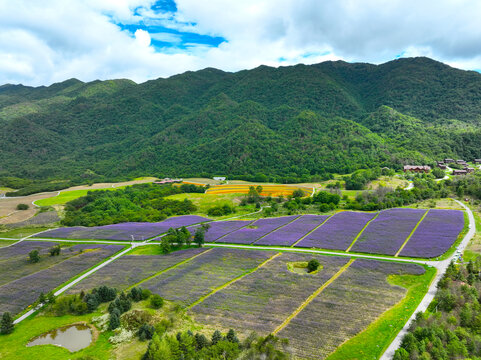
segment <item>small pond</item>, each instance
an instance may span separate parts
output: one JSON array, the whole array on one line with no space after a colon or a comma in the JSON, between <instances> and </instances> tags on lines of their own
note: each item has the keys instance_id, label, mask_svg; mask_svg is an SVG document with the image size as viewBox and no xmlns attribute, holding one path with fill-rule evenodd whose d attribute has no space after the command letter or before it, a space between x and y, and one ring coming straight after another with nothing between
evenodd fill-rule
<instances>
[{"instance_id":1,"label":"small pond","mask_svg":"<svg viewBox=\"0 0 481 360\"><path fill-rule=\"evenodd\" d=\"M72 352L78 351L89 346L92 340L92 334L91 330L88 326L81 324L77 324L75 325L71 325L56 329L32 339L27 345L28 347L32 346L49 344L63 347Z\"/></svg>"}]
</instances>

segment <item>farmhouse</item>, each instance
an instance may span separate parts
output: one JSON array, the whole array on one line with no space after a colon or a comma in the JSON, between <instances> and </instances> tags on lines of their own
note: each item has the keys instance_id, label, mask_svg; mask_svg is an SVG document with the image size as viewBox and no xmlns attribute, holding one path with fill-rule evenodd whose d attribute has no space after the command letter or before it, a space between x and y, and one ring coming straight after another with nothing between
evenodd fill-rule
<instances>
[{"instance_id":1,"label":"farmhouse","mask_svg":"<svg viewBox=\"0 0 481 360\"><path fill-rule=\"evenodd\" d=\"M462 165L466 165L466 161L460 159L456 161L456 163Z\"/></svg>"},{"instance_id":2,"label":"farmhouse","mask_svg":"<svg viewBox=\"0 0 481 360\"><path fill-rule=\"evenodd\" d=\"M474 163L477 164L481 164L481 159L474 159Z\"/></svg>"},{"instance_id":3,"label":"farmhouse","mask_svg":"<svg viewBox=\"0 0 481 360\"><path fill-rule=\"evenodd\" d=\"M447 165L443 164L444 163L440 163L436 166L438 166L438 168L445 170L447 169Z\"/></svg>"},{"instance_id":4,"label":"farmhouse","mask_svg":"<svg viewBox=\"0 0 481 360\"><path fill-rule=\"evenodd\" d=\"M429 166L423 165L425 166L411 165L405 165L403 170L405 171L403 172L413 172L422 173L420 172L428 173L431 169L431 167Z\"/></svg>"},{"instance_id":5,"label":"farmhouse","mask_svg":"<svg viewBox=\"0 0 481 360\"><path fill-rule=\"evenodd\" d=\"M213 177L213 180L220 181L225 181L226 179L226 177Z\"/></svg>"},{"instance_id":6,"label":"farmhouse","mask_svg":"<svg viewBox=\"0 0 481 360\"><path fill-rule=\"evenodd\" d=\"M453 175L465 175L467 174L467 170L455 170L457 169L453 170Z\"/></svg>"},{"instance_id":7,"label":"farmhouse","mask_svg":"<svg viewBox=\"0 0 481 360\"><path fill-rule=\"evenodd\" d=\"M449 164L450 163L454 163L455 162L454 159L452 159L446 158L445 160L444 158L444 163Z\"/></svg>"},{"instance_id":8,"label":"farmhouse","mask_svg":"<svg viewBox=\"0 0 481 360\"><path fill-rule=\"evenodd\" d=\"M465 169L467 173L473 173L475 169L471 167L466 167Z\"/></svg>"}]
</instances>

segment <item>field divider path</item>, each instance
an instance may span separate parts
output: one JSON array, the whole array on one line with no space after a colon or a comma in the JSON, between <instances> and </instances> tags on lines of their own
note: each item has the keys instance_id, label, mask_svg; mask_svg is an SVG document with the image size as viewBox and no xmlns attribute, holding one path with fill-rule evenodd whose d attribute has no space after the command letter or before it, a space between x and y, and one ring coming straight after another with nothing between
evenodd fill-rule
<instances>
[{"instance_id":1,"label":"field divider path","mask_svg":"<svg viewBox=\"0 0 481 360\"><path fill-rule=\"evenodd\" d=\"M350 245L346 250L346 252L349 252L354 245L362 234L372 221L373 221L379 216L380 212L380 211L370 220L369 220L366 224L354 239Z\"/></svg>"},{"instance_id":2,"label":"field divider path","mask_svg":"<svg viewBox=\"0 0 481 360\"><path fill-rule=\"evenodd\" d=\"M328 280L320 287L305 300L298 308L285 319L283 323L276 328L273 332L274 336L275 335L289 324L292 319L294 318L325 289L347 270L350 266L356 259L350 259L348 263L343 266Z\"/></svg>"},{"instance_id":3,"label":"field divider path","mask_svg":"<svg viewBox=\"0 0 481 360\"><path fill-rule=\"evenodd\" d=\"M323 225L331 218L335 215L332 215L328 217L313 229L307 233L299 239L293 244L289 247L294 247L305 238L309 235L315 231Z\"/></svg>"},{"instance_id":4,"label":"field divider path","mask_svg":"<svg viewBox=\"0 0 481 360\"><path fill-rule=\"evenodd\" d=\"M203 296L187 307L189 309L199 304L209 297L222 290L241 279L248 275L253 273L261 268L274 259L282 254L283 253L277 253L272 256L256 267L247 271L239 276L216 288L206 295Z\"/></svg>"},{"instance_id":5,"label":"field divider path","mask_svg":"<svg viewBox=\"0 0 481 360\"><path fill-rule=\"evenodd\" d=\"M252 243L250 244L255 244L256 242L273 233L288 225L301 218L302 216L303 215L299 215L292 220L287 223L280 226L274 229L266 234L262 236L257 239Z\"/></svg>"},{"instance_id":6,"label":"field divider path","mask_svg":"<svg viewBox=\"0 0 481 360\"><path fill-rule=\"evenodd\" d=\"M138 286L162 274L178 267L179 266L191 261L192 260L196 258L213 250L213 248L211 248L184 260L160 271L144 279L139 282L132 285L126 289L126 291Z\"/></svg>"},{"instance_id":7,"label":"field divider path","mask_svg":"<svg viewBox=\"0 0 481 360\"><path fill-rule=\"evenodd\" d=\"M427 215L429 211L428 209L423 215L411 232L406 239L394 256L397 257L398 257L401 252L406 245L417 229L418 227Z\"/></svg>"}]
</instances>

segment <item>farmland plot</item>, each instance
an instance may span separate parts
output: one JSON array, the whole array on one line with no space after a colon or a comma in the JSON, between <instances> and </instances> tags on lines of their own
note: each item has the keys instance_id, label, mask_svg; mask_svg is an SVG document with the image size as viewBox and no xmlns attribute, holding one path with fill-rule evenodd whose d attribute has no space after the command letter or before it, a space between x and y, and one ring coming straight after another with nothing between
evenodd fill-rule
<instances>
[{"instance_id":1,"label":"farmland plot","mask_svg":"<svg viewBox=\"0 0 481 360\"><path fill-rule=\"evenodd\" d=\"M427 210L417 209L407 209L395 208L397 209L382 210L379 214L373 221L371 221L352 248L352 251L357 252L394 255L400 248Z\"/></svg>"},{"instance_id":2,"label":"farmland plot","mask_svg":"<svg viewBox=\"0 0 481 360\"><path fill-rule=\"evenodd\" d=\"M228 243L250 244L255 241L261 237L266 235L276 229L287 224L292 221L298 217L298 214L293 216L289 216L274 218L263 218L258 220L254 222L250 225L233 232L219 239L217 242Z\"/></svg>"},{"instance_id":3,"label":"farmland plot","mask_svg":"<svg viewBox=\"0 0 481 360\"><path fill-rule=\"evenodd\" d=\"M313 230L317 226L319 225L328 218L328 216L322 215L304 215L291 223L271 233L257 241L256 244L261 245L291 246L292 245L306 234Z\"/></svg>"},{"instance_id":4,"label":"farmland plot","mask_svg":"<svg viewBox=\"0 0 481 360\"><path fill-rule=\"evenodd\" d=\"M355 238L364 227L376 214L374 213L344 211L336 214L330 218L320 227L307 236L296 245L296 247L310 247L339 250L346 250Z\"/></svg>"},{"instance_id":5,"label":"farmland plot","mask_svg":"<svg viewBox=\"0 0 481 360\"><path fill-rule=\"evenodd\" d=\"M138 283L143 280L196 255L208 250L205 248L192 248L190 249L176 251L170 254L164 255L125 255L99 270L87 278L82 281L70 290L70 293L77 293L82 290L89 291L94 288L106 284L119 290L123 290Z\"/></svg>"},{"instance_id":6,"label":"farmland plot","mask_svg":"<svg viewBox=\"0 0 481 360\"><path fill-rule=\"evenodd\" d=\"M215 248L199 256L194 259L143 283L142 287L147 288L153 292L159 294L169 300L173 300L183 304L188 305L208 294L215 289L255 268L275 254L274 252L260 251L248 251L235 249L219 248Z\"/></svg>"},{"instance_id":7,"label":"farmland plot","mask_svg":"<svg viewBox=\"0 0 481 360\"><path fill-rule=\"evenodd\" d=\"M122 223L102 226L88 227L69 227L50 230L37 235L36 237L43 238L85 239L98 239L126 241L135 240L141 240L148 239L160 234L167 232L169 228L179 228L183 226L187 226L202 222L209 221L209 219L195 215L186 215L184 216L172 217L157 223L151 223L141 222L137 223L133 222Z\"/></svg>"},{"instance_id":8,"label":"farmland plot","mask_svg":"<svg viewBox=\"0 0 481 360\"><path fill-rule=\"evenodd\" d=\"M209 223L209 228L205 235L205 242L212 242L225 235L232 232L237 230L253 222L254 221L238 220L233 220L229 221L221 221ZM193 235L199 227L198 225L195 225L189 228L189 230Z\"/></svg>"},{"instance_id":9,"label":"farmland plot","mask_svg":"<svg viewBox=\"0 0 481 360\"><path fill-rule=\"evenodd\" d=\"M69 258L78 254L78 250L74 247L63 247L59 256L50 256L48 250L58 244L53 242L41 242L25 241L4 249L0 249L0 286L15 280L62 262ZM41 260L37 263L31 263L28 258L28 253L33 250L38 250Z\"/></svg>"},{"instance_id":10,"label":"farmland plot","mask_svg":"<svg viewBox=\"0 0 481 360\"><path fill-rule=\"evenodd\" d=\"M269 334L278 326L304 301L324 283L328 280L344 265L350 260L346 257L330 257L326 256L290 253L283 253L258 270L231 284L192 308L196 320L213 327L234 328L247 334L252 331L265 335ZM322 269L315 274L299 273L291 272L288 268L288 263L308 261L314 257L321 263Z\"/></svg>"},{"instance_id":11,"label":"farmland plot","mask_svg":"<svg viewBox=\"0 0 481 360\"><path fill-rule=\"evenodd\" d=\"M464 216L462 211L454 210L443 210L431 209L418 227L401 252L400 256L421 257L434 257L439 256L446 252L454 243L457 239L464 226Z\"/></svg>"},{"instance_id":12,"label":"farmland plot","mask_svg":"<svg viewBox=\"0 0 481 360\"><path fill-rule=\"evenodd\" d=\"M294 355L306 359L322 359L326 357L345 341L353 337L363 330L385 311L392 307L404 297L406 290L402 287L390 285L386 280L387 276L391 274L405 274L422 275L425 270L421 266L413 264L403 264L357 259L343 274L310 303L284 328L277 335L288 338Z\"/></svg>"},{"instance_id":13,"label":"farmland plot","mask_svg":"<svg viewBox=\"0 0 481 360\"><path fill-rule=\"evenodd\" d=\"M106 258L123 249L123 246L111 245L100 245L89 245L91 246L78 245L72 248L77 254L64 261L45 269L10 282L0 287L0 312L6 312L17 313L37 299L41 292L46 293L54 289L78 274L88 269Z\"/></svg>"}]
</instances>

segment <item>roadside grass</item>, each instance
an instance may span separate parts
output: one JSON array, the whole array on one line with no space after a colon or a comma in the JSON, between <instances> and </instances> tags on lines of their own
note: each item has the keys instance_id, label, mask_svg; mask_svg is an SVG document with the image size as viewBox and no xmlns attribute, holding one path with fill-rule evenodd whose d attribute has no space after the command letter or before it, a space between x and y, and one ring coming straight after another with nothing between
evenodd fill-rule
<instances>
[{"instance_id":1,"label":"roadside grass","mask_svg":"<svg viewBox=\"0 0 481 360\"><path fill-rule=\"evenodd\" d=\"M463 261L468 262L471 260L475 261L474 260L479 257L479 255L481 252L481 218L480 214L476 211L472 210L475 221L476 227L476 232L473 238L469 243L463 255Z\"/></svg>"},{"instance_id":2,"label":"roadside grass","mask_svg":"<svg viewBox=\"0 0 481 360\"><path fill-rule=\"evenodd\" d=\"M39 226L29 226L27 227L19 228L0 232L0 238L20 239L27 236L43 231L45 231L52 228L53 227Z\"/></svg>"},{"instance_id":3,"label":"roadside grass","mask_svg":"<svg viewBox=\"0 0 481 360\"><path fill-rule=\"evenodd\" d=\"M426 272L422 275L390 275L387 280L392 285L400 286L407 289L405 297L396 305L384 313L374 322L369 325L366 329L337 348L337 350L328 356L326 360L341 360L350 359L363 360L378 359L403 327L426 293L436 273L436 268L426 267Z\"/></svg>"},{"instance_id":4,"label":"roadside grass","mask_svg":"<svg viewBox=\"0 0 481 360\"><path fill-rule=\"evenodd\" d=\"M18 241L14 240L0 240L0 248L11 245L12 244Z\"/></svg>"},{"instance_id":5,"label":"roadside grass","mask_svg":"<svg viewBox=\"0 0 481 360\"><path fill-rule=\"evenodd\" d=\"M440 199L434 199L426 200L416 203L405 206L405 207L410 208L416 208L437 209L446 209L461 210L465 210L461 206L452 199L450 198L442 198Z\"/></svg>"}]
</instances>

